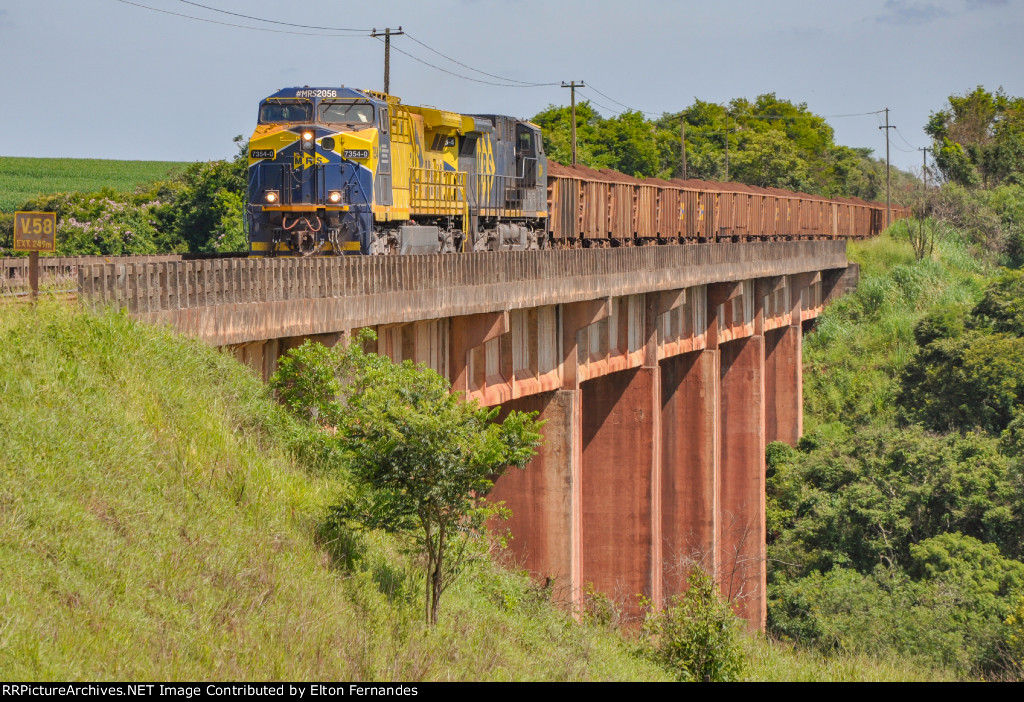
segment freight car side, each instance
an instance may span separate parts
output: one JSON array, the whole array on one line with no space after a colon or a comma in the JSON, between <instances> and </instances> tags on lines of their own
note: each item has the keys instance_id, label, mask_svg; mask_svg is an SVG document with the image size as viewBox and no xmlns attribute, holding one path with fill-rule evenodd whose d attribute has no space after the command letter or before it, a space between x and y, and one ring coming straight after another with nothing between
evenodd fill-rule
<instances>
[{"instance_id":1,"label":"freight car side","mask_svg":"<svg viewBox=\"0 0 1024 702\"><path fill-rule=\"evenodd\" d=\"M547 188L549 244L556 246L611 246L690 242L836 238L863 238L880 234L884 221L884 205L848 199L832 199L735 183L638 179L608 170L596 170L581 166L569 167L550 161ZM894 221L910 214L905 208L892 208Z\"/></svg>"}]
</instances>

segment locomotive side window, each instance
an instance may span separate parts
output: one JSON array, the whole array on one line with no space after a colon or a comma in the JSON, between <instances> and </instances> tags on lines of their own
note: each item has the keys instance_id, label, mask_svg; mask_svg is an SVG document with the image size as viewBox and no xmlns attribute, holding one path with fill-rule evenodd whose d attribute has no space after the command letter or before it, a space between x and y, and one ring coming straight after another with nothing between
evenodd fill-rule
<instances>
[{"instance_id":1,"label":"locomotive side window","mask_svg":"<svg viewBox=\"0 0 1024 702\"><path fill-rule=\"evenodd\" d=\"M518 149L521 155L533 155L534 145L533 135L532 131L521 128L518 132Z\"/></svg>"},{"instance_id":2,"label":"locomotive side window","mask_svg":"<svg viewBox=\"0 0 1024 702\"><path fill-rule=\"evenodd\" d=\"M475 152L476 145L478 137L477 135L467 135L462 138L459 152L460 156L472 156Z\"/></svg>"},{"instance_id":3,"label":"locomotive side window","mask_svg":"<svg viewBox=\"0 0 1024 702\"><path fill-rule=\"evenodd\" d=\"M358 102L326 102L320 104L318 111L318 121L323 123L336 124L374 124L374 109L371 104Z\"/></svg>"},{"instance_id":4,"label":"locomotive side window","mask_svg":"<svg viewBox=\"0 0 1024 702\"><path fill-rule=\"evenodd\" d=\"M272 102L265 104L261 107L259 121L264 124L303 122L312 121L312 104L307 102Z\"/></svg>"}]
</instances>

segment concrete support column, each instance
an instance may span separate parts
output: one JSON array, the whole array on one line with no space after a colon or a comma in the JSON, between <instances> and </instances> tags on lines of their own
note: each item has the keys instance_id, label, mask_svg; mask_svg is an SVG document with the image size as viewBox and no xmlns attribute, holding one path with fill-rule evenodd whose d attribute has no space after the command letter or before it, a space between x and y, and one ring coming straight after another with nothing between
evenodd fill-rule
<instances>
[{"instance_id":1,"label":"concrete support column","mask_svg":"<svg viewBox=\"0 0 1024 702\"><path fill-rule=\"evenodd\" d=\"M665 359L661 362L662 480L662 548L664 595L668 597L682 591L691 566L698 565L714 577L718 569L719 548L717 543L719 380L719 350L695 352Z\"/></svg>"},{"instance_id":2,"label":"concrete support column","mask_svg":"<svg viewBox=\"0 0 1024 702\"><path fill-rule=\"evenodd\" d=\"M800 325L790 325L765 333L765 420L766 442L781 441L795 447L803 433L802 377L802 329Z\"/></svg>"},{"instance_id":3,"label":"concrete support column","mask_svg":"<svg viewBox=\"0 0 1024 702\"><path fill-rule=\"evenodd\" d=\"M621 605L628 615L639 614L637 595L643 594L657 603L662 602L661 517L659 456L660 450L660 376L658 367L641 367L608 375L582 383L582 549L583 583L589 583Z\"/></svg>"},{"instance_id":4,"label":"concrete support column","mask_svg":"<svg viewBox=\"0 0 1024 702\"><path fill-rule=\"evenodd\" d=\"M512 536L509 549L516 567L525 569L539 580L551 582L555 599L565 604L579 604L582 592L581 531L581 390L559 390L516 399L503 405L500 418L504 419L511 410L539 412L539 419L546 421L542 429L544 440L535 458L522 470L509 469L496 483L490 497L491 501L503 501L513 514L508 521L495 524L498 529L508 528Z\"/></svg>"},{"instance_id":5,"label":"concrete support column","mask_svg":"<svg viewBox=\"0 0 1024 702\"><path fill-rule=\"evenodd\" d=\"M721 397L718 543L721 551L718 580L724 596L734 601L738 611L753 629L763 628L766 622L765 503L765 443L764 336L754 336L721 344Z\"/></svg>"}]
</instances>

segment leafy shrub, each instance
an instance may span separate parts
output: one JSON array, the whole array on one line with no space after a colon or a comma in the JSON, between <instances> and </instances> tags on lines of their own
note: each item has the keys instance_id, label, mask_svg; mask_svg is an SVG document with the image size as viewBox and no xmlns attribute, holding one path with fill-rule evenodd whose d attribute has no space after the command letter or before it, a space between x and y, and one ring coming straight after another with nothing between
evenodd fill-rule
<instances>
[{"instance_id":1,"label":"leafy shrub","mask_svg":"<svg viewBox=\"0 0 1024 702\"><path fill-rule=\"evenodd\" d=\"M1014 607L1005 622L1008 629L1006 638L1007 650L1007 655L1012 671L1018 679L1024 676L1024 596L1021 596L1016 602Z\"/></svg>"},{"instance_id":2,"label":"leafy shrub","mask_svg":"<svg viewBox=\"0 0 1024 702\"><path fill-rule=\"evenodd\" d=\"M328 426L337 426L341 419L341 404L339 398L342 388L341 382L337 376L341 361L336 351L319 343L307 340L300 346L290 350L279 360L277 369L271 378L270 383L278 398L292 413L305 419Z\"/></svg>"},{"instance_id":3,"label":"leafy shrub","mask_svg":"<svg viewBox=\"0 0 1024 702\"><path fill-rule=\"evenodd\" d=\"M957 533L944 533L912 545L908 569L879 566L864 574L842 566L796 579L775 581L769 591L769 629L775 636L795 640L823 652L839 651L875 655L895 653L958 669L961 674L998 673L1006 669L1007 661L1002 646L1008 635L1006 621L1014 593L1024 584L1024 564L1003 556L995 546Z\"/></svg>"},{"instance_id":4,"label":"leafy shrub","mask_svg":"<svg viewBox=\"0 0 1024 702\"><path fill-rule=\"evenodd\" d=\"M699 567L693 567L688 578L688 588L684 594L674 596L665 610L649 613L644 623L642 633L647 654L654 660L669 669L682 681L736 681L743 675L744 659L740 641L742 622L721 598L717 587L709 576Z\"/></svg>"},{"instance_id":5,"label":"leafy shrub","mask_svg":"<svg viewBox=\"0 0 1024 702\"><path fill-rule=\"evenodd\" d=\"M937 431L956 429L968 430L977 427L997 432L1006 428L1013 417L1014 411L1024 400L1024 338L1008 335L971 331L957 337L932 341L907 365L902 381L900 402L910 417Z\"/></svg>"},{"instance_id":6,"label":"leafy shrub","mask_svg":"<svg viewBox=\"0 0 1024 702\"><path fill-rule=\"evenodd\" d=\"M1006 271L986 288L984 296L971 313L972 325L978 327L988 327L995 331L1024 337L1024 271Z\"/></svg>"}]
</instances>

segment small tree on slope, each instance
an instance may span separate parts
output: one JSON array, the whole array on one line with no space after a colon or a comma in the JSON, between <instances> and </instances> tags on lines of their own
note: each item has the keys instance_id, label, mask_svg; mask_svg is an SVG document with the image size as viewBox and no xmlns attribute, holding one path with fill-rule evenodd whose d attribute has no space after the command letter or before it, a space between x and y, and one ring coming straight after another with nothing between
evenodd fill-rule
<instances>
[{"instance_id":1,"label":"small tree on slope","mask_svg":"<svg viewBox=\"0 0 1024 702\"><path fill-rule=\"evenodd\" d=\"M385 357L364 353L358 339L344 350L340 365L343 381L344 410L341 414L337 438L351 454L351 469L357 485L353 495L338 507L339 516L355 520L367 528L379 528L410 538L426 563L425 618L436 625L441 597L473 550L488 518L499 510L484 499L493 487L493 480L511 466L523 468L534 454L541 437L535 415L512 411L503 422L494 422L498 409L485 408L451 393L449 383L431 369L406 361L398 366Z\"/></svg>"}]
</instances>

